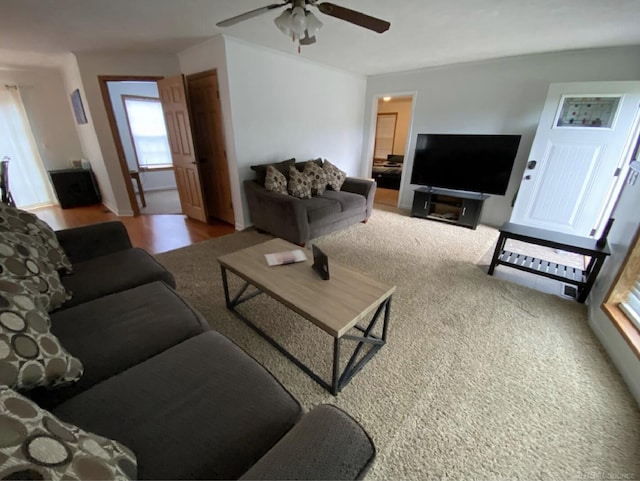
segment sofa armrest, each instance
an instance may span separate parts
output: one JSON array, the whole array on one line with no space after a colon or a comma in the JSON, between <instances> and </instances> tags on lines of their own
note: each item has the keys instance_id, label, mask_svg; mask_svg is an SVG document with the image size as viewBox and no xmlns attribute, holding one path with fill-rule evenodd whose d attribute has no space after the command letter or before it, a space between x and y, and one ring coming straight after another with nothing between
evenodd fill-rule
<instances>
[{"instance_id":1,"label":"sofa armrest","mask_svg":"<svg viewBox=\"0 0 640 481\"><path fill-rule=\"evenodd\" d=\"M310 229L306 209L301 200L290 196L268 191L254 180L246 180L244 184L248 207L252 222L256 228L266 231L276 236L297 244L304 244L310 239Z\"/></svg>"},{"instance_id":2,"label":"sofa armrest","mask_svg":"<svg viewBox=\"0 0 640 481\"><path fill-rule=\"evenodd\" d=\"M371 216L373 207L376 189L376 181L371 180L349 177L347 177L340 190L362 195L367 199L366 206L367 204L366 215L367 219Z\"/></svg>"},{"instance_id":3,"label":"sofa armrest","mask_svg":"<svg viewBox=\"0 0 640 481\"><path fill-rule=\"evenodd\" d=\"M56 235L62 247L72 263L72 264L85 261L100 256L109 254L126 249L131 248L132 246L127 230L123 223L119 221L110 221L88 225L56 231Z\"/></svg>"},{"instance_id":4,"label":"sofa armrest","mask_svg":"<svg viewBox=\"0 0 640 481\"><path fill-rule=\"evenodd\" d=\"M375 448L371 439L361 426L352 418L337 407L326 404L315 408L304 416L283 438L239 479L246 480L273 480L277 479L300 480L344 480L363 479L375 457Z\"/></svg>"}]
</instances>

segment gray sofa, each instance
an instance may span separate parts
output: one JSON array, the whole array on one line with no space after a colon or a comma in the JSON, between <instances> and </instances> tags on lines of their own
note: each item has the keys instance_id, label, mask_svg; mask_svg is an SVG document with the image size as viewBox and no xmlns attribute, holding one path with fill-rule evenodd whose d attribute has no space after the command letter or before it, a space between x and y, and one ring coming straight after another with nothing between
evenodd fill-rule
<instances>
[{"instance_id":1,"label":"gray sofa","mask_svg":"<svg viewBox=\"0 0 640 481\"><path fill-rule=\"evenodd\" d=\"M312 239L319 237L360 222L366 222L372 214L376 183L370 180L347 177L339 191L327 190L320 196L315 196L309 199L303 199L265 190L264 180L258 173L258 179L244 181L245 193L252 223L257 228L294 243L304 245ZM301 171L304 163L299 162L294 165Z\"/></svg>"},{"instance_id":2,"label":"gray sofa","mask_svg":"<svg viewBox=\"0 0 640 481\"><path fill-rule=\"evenodd\" d=\"M64 421L120 442L136 453L139 479L359 479L365 475L375 456L375 449L368 435L356 421L335 406L321 405L305 414L299 402L261 365L223 335L211 329L206 321L176 293L174 277L143 250L132 248L125 227L117 221L56 232L58 239L73 263L75 273L61 277L63 284L73 289L74 297L51 315L51 329L66 349L84 363L84 374L76 384L52 389L37 389L24 393Z\"/></svg>"}]
</instances>

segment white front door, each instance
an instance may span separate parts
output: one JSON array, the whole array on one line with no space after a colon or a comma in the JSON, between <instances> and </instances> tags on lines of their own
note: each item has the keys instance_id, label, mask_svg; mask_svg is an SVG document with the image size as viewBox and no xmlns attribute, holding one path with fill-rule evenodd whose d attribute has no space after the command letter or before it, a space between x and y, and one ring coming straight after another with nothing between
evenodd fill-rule
<instances>
[{"instance_id":1,"label":"white front door","mask_svg":"<svg viewBox=\"0 0 640 481\"><path fill-rule=\"evenodd\" d=\"M613 207L610 197L616 193L615 187L626 158L630 155L631 135L637 123L640 101L640 82L592 82L588 83L565 83L551 84L511 217L511 222L528 226L587 237L599 234Z\"/></svg>"}]
</instances>

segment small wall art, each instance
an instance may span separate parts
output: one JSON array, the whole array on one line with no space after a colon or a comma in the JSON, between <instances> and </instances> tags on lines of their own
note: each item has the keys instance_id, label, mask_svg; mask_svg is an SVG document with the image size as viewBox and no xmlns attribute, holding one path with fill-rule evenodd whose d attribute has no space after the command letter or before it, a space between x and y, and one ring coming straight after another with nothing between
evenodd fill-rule
<instances>
[{"instance_id":1,"label":"small wall art","mask_svg":"<svg viewBox=\"0 0 640 481\"><path fill-rule=\"evenodd\" d=\"M88 123L83 106L82 100L80 94L79 89L77 89L72 92L71 96L71 100L76 120L78 124L84 124Z\"/></svg>"}]
</instances>

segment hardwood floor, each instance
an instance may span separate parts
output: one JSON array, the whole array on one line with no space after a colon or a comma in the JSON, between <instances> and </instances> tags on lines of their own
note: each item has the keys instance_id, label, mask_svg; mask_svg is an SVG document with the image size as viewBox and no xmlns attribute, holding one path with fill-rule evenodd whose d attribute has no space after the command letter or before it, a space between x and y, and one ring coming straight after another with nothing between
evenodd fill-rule
<instances>
[{"instance_id":1,"label":"hardwood floor","mask_svg":"<svg viewBox=\"0 0 640 481\"><path fill-rule=\"evenodd\" d=\"M118 220L124 223L134 246L141 247L154 254L171 250L190 245L209 239L235 233L235 227L222 221L211 224L207 224L190 219L183 215L158 214L154 215L142 215L135 217L125 217L116 215L101 205L95 205L68 209L63 209L58 206L49 206L30 210L56 230L64 229L89 224L114 220ZM377 188L375 202L380 207L396 207L398 200L398 190Z\"/></svg>"},{"instance_id":2,"label":"hardwood floor","mask_svg":"<svg viewBox=\"0 0 640 481\"><path fill-rule=\"evenodd\" d=\"M55 230L69 228L89 224L114 220L118 220L124 223L134 246L141 247L154 254L190 245L205 240L230 234L235 232L235 227L222 221L211 225L190 219L183 215L142 215L135 217L121 217L114 214L101 205L63 209L58 206L42 207L31 211L46 222Z\"/></svg>"},{"instance_id":3,"label":"hardwood floor","mask_svg":"<svg viewBox=\"0 0 640 481\"><path fill-rule=\"evenodd\" d=\"M374 203L379 204L385 205L393 207L397 207L398 201L399 191L393 189L379 188L379 186L376 190Z\"/></svg>"}]
</instances>

